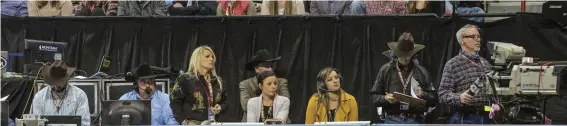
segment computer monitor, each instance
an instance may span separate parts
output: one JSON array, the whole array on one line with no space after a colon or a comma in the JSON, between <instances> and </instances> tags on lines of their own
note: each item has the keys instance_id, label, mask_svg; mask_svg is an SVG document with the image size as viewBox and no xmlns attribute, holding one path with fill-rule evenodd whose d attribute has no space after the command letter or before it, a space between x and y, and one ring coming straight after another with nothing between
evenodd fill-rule
<instances>
[{"instance_id":1,"label":"computer monitor","mask_svg":"<svg viewBox=\"0 0 567 126\"><path fill-rule=\"evenodd\" d=\"M102 125L151 125L151 100L109 100L107 101L103 101L103 114L101 117Z\"/></svg>"},{"instance_id":2,"label":"computer monitor","mask_svg":"<svg viewBox=\"0 0 567 126\"><path fill-rule=\"evenodd\" d=\"M108 80L104 80L103 84L105 85L106 100L119 100L120 97L128 92L133 91L133 82L128 82L123 79L112 79ZM156 79L156 90L159 90L167 94L168 92L167 88L169 84L169 80L167 79Z\"/></svg>"},{"instance_id":3,"label":"computer monitor","mask_svg":"<svg viewBox=\"0 0 567 126\"><path fill-rule=\"evenodd\" d=\"M81 116L73 116L55 115L43 115L39 118L44 119L48 120L44 123L48 126L51 125L63 125L67 126L68 125L72 125L81 126L82 119Z\"/></svg>"},{"instance_id":4,"label":"computer monitor","mask_svg":"<svg viewBox=\"0 0 567 126\"><path fill-rule=\"evenodd\" d=\"M66 61L64 58L67 45L67 43L63 42L46 41L40 40L25 39L24 44L24 49L25 47L24 53L25 57L24 74L32 75L36 76L38 72L42 65L42 63L50 63L54 61L55 60L61 60Z\"/></svg>"},{"instance_id":5,"label":"computer monitor","mask_svg":"<svg viewBox=\"0 0 567 126\"><path fill-rule=\"evenodd\" d=\"M8 101L1 101L0 104L0 125L4 126L8 126L9 112L9 106Z\"/></svg>"},{"instance_id":6,"label":"computer monitor","mask_svg":"<svg viewBox=\"0 0 567 126\"><path fill-rule=\"evenodd\" d=\"M79 88L85 92L88 98L89 105L89 109L91 114L91 117L95 117L98 115L99 111L101 98L100 93L100 88L99 86L101 82L100 79L82 80L75 80L71 79L73 80L69 80L69 84L75 86ZM45 84L43 80L36 80L35 84L40 88L37 88L36 92L42 89L47 86L49 85Z\"/></svg>"}]
</instances>

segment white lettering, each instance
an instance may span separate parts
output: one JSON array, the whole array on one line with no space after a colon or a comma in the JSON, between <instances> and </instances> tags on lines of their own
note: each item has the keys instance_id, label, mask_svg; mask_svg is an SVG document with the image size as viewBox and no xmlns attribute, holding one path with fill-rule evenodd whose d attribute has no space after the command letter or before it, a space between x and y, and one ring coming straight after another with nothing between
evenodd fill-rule
<instances>
[{"instance_id":1,"label":"white lettering","mask_svg":"<svg viewBox=\"0 0 567 126\"><path fill-rule=\"evenodd\" d=\"M58 52L58 48L53 46L41 45L39 47L40 52L41 51L47 51L54 52Z\"/></svg>"},{"instance_id":2,"label":"white lettering","mask_svg":"<svg viewBox=\"0 0 567 126\"><path fill-rule=\"evenodd\" d=\"M563 7L560 5L550 5L550 7L548 8L560 9Z\"/></svg>"}]
</instances>

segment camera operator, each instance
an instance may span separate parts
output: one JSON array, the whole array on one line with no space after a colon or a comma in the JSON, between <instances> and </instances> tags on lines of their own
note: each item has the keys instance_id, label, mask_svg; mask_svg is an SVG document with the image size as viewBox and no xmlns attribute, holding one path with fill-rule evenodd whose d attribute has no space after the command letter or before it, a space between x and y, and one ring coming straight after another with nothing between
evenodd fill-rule
<instances>
[{"instance_id":1,"label":"camera operator","mask_svg":"<svg viewBox=\"0 0 567 126\"><path fill-rule=\"evenodd\" d=\"M443 71L438 93L440 102L442 104L446 104L450 106L452 111L448 123L451 124L488 124L492 123L489 118L489 112L483 108L490 105L490 95L486 94L486 90L483 91L482 86L489 87L487 86L481 85L480 91L476 92L470 90L471 85L479 87L478 85L474 84L477 79L484 75L487 71L491 69L491 66L488 61L478 55L477 52L480 48L480 37L478 28L476 26L468 24L458 30L456 34L456 37L460 46L461 46L462 50L459 54L451 59L446 63Z\"/></svg>"}]
</instances>

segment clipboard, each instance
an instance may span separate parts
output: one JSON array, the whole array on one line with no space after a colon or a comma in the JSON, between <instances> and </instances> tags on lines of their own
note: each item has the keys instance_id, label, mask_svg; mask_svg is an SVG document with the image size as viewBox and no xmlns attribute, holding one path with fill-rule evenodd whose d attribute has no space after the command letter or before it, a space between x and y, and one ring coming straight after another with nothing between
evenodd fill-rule
<instances>
[{"instance_id":1,"label":"clipboard","mask_svg":"<svg viewBox=\"0 0 567 126\"><path fill-rule=\"evenodd\" d=\"M397 92L392 93L393 97L400 101L408 103L412 106L425 106L426 102L425 100L417 98L415 98L411 96Z\"/></svg>"}]
</instances>

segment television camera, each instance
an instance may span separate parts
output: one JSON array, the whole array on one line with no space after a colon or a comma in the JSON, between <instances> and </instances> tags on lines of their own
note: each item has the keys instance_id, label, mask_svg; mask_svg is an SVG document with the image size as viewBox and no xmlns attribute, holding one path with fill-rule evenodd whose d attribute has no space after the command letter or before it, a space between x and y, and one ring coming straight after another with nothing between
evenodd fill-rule
<instances>
[{"instance_id":1,"label":"television camera","mask_svg":"<svg viewBox=\"0 0 567 126\"><path fill-rule=\"evenodd\" d=\"M561 80L566 76L559 76L566 72L564 67L567 66L567 61L536 61L531 57L525 57L526 52L524 48L510 43L498 42L489 42L489 50L492 54L491 59L494 59L494 74L491 75L491 78L496 80L496 91L497 95L503 96L526 95L557 95Z\"/></svg>"},{"instance_id":2,"label":"television camera","mask_svg":"<svg viewBox=\"0 0 567 126\"><path fill-rule=\"evenodd\" d=\"M498 123L527 124L540 124L548 121L545 117L545 102L548 97L556 95L560 92L559 87L564 85L564 80L567 72L565 68L567 61L536 61L531 57L525 57L526 51L523 47L509 43L499 42L489 42L489 50L492 54L491 59L494 59L494 71L491 71L487 74L488 82L492 88L487 88L493 90L485 92L494 96L495 101L503 110L495 115L499 116L492 119Z\"/></svg>"}]
</instances>

